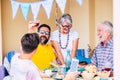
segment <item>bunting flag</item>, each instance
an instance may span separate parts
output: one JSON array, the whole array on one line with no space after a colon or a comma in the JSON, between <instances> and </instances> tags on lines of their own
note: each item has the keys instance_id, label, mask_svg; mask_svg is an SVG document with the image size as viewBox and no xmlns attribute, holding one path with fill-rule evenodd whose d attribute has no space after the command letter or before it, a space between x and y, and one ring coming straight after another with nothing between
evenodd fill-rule
<instances>
[{"instance_id":1,"label":"bunting flag","mask_svg":"<svg viewBox=\"0 0 120 80\"><path fill-rule=\"evenodd\" d=\"M66 4L66 0L56 0L57 5L59 6L62 13L63 15L64 13L64 12Z\"/></svg>"},{"instance_id":2,"label":"bunting flag","mask_svg":"<svg viewBox=\"0 0 120 80\"><path fill-rule=\"evenodd\" d=\"M13 19L14 19L17 13L19 7L19 3L14 1L11 1L12 9L12 13Z\"/></svg>"},{"instance_id":3,"label":"bunting flag","mask_svg":"<svg viewBox=\"0 0 120 80\"><path fill-rule=\"evenodd\" d=\"M34 20L36 20L37 16L38 16L39 10L41 6L41 2L33 2L35 3L31 3L31 8Z\"/></svg>"},{"instance_id":4,"label":"bunting flag","mask_svg":"<svg viewBox=\"0 0 120 80\"><path fill-rule=\"evenodd\" d=\"M27 20L28 14L30 7L30 3L20 3L20 5L22 12L23 15L25 20Z\"/></svg>"},{"instance_id":5,"label":"bunting flag","mask_svg":"<svg viewBox=\"0 0 120 80\"><path fill-rule=\"evenodd\" d=\"M82 0L77 0L77 1L79 4L81 6L83 2Z\"/></svg>"},{"instance_id":6,"label":"bunting flag","mask_svg":"<svg viewBox=\"0 0 120 80\"><path fill-rule=\"evenodd\" d=\"M45 10L46 14L49 20L50 16L50 15L52 8L53 0L45 0L47 1L43 1L42 4L42 5Z\"/></svg>"},{"instance_id":7,"label":"bunting flag","mask_svg":"<svg viewBox=\"0 0 120 80\"><path fill-rule=\"evenodd\" d=\"M42 5L49 20L50 16L50 14L52 9L52 5L54 0L43 0L36 2L30 2L32 3L28 2L24 3L23 2L19 2L16 0L11 0L12 9L12 13L13 19L14 19L17 13L19 7L20 5L20 9L21 8L24 19L27 20L28 15L30 7L31 7L32 12L34 20L35 19L36 19L38 15L41 5ZM56 0L56 2L62 13L63 15L64 13L64 12L66 5L67 0ZM82 1L82 0L77 0L77 1L81 6L83 2Z\"/></svg>"}]
</instances>

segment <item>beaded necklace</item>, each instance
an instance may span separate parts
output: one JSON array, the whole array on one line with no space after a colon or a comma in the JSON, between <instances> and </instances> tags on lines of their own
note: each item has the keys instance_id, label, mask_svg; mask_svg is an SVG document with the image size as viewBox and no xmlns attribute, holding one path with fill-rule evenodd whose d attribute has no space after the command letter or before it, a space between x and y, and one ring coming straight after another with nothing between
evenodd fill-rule
<instances>
[{"instance_id":1,"label":"beaded necklace","mask_svg":"<svg viewBox=\"0 0 120 80\"><path fill-rule=\"evenodd\" d=\"M67 41L65 46L63 47L61 43L61 33L59 29L59 42L60 46L62 49L66 49L68 45L69 41L69 32L67 36Z\"/></svg>"}]
</instances>

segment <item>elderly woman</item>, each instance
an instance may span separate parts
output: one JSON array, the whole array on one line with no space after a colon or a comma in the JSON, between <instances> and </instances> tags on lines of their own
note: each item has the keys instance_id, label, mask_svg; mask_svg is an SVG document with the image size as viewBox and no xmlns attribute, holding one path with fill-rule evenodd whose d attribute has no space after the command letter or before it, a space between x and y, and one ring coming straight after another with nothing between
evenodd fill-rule
<instances>
[{"instance_id":1,"label":"elderly woman","mask_svg":"<svg viewBox=\"0 0 120 80\"><path fill-rule=\"evenodd\" d=\"M51 43L53 46L56 52L58 59L59 63L63 65L64 63L65 65L65 59L67 54L67 50L68 50L72 51L70 53L72 58L75 58L76 56L76 52L78 47L79 37L78 33L70 28L72 28L72 19L70 15L68 14L63 14L60 18L58 22L58 27L59 25L58 29L59 30L57 30L53 32L52 31L51 38Z\"/></svg>"}]
</instances>

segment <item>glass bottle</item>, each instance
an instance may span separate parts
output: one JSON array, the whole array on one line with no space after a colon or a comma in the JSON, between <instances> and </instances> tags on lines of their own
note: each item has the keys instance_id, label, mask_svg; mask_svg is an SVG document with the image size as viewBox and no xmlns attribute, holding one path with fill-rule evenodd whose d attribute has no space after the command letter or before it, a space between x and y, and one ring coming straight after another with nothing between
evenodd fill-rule
<instances>
[{"instance_id":1,"label":"glass bottle","mask_svg":"<svg viewBox=\"0 0 120 80\"><path fill-rule=\"evenodd\" d=\"M70 68L70 67L72 59L70 54L70 50L67 50L67 55L65 59L66 69L66 73Z\"/></svg>"}]
</instances>

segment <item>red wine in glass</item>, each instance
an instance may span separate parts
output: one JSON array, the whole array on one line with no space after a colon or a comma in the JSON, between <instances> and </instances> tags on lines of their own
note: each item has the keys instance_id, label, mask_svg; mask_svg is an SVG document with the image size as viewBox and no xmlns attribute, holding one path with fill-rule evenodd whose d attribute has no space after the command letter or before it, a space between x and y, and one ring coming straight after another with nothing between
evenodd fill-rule
<instances>
[{"instance_id":1,"label":"red wine in glass","mask_svg":"<svg viewBox=\"0 0 120 80\"><path fill-rule=\"evenodd\" d=\"M103 70L108 71L112 70L110 69L112 68L106 68Z\"/></svg>"},{"instance_id":2,"label":"red wine in glass","mask_svg":"<svg viewBox=\"0 0 120 80\"><path fill-rule=\"evenodd\" d=\"M35 26L37 27L39 25L39 21L38 23L37 21Z\"/></svg>"},{"instance_id":3,"label":"red wine in glass","mask_svg":"<svg viewBox=\"0 0 120 80\"><path fill-rule=\"evenodd\" d=\"M38 21L35 17L34 19L35 27L39 26L39 19Z\"/></svg>"}]
</instances>

